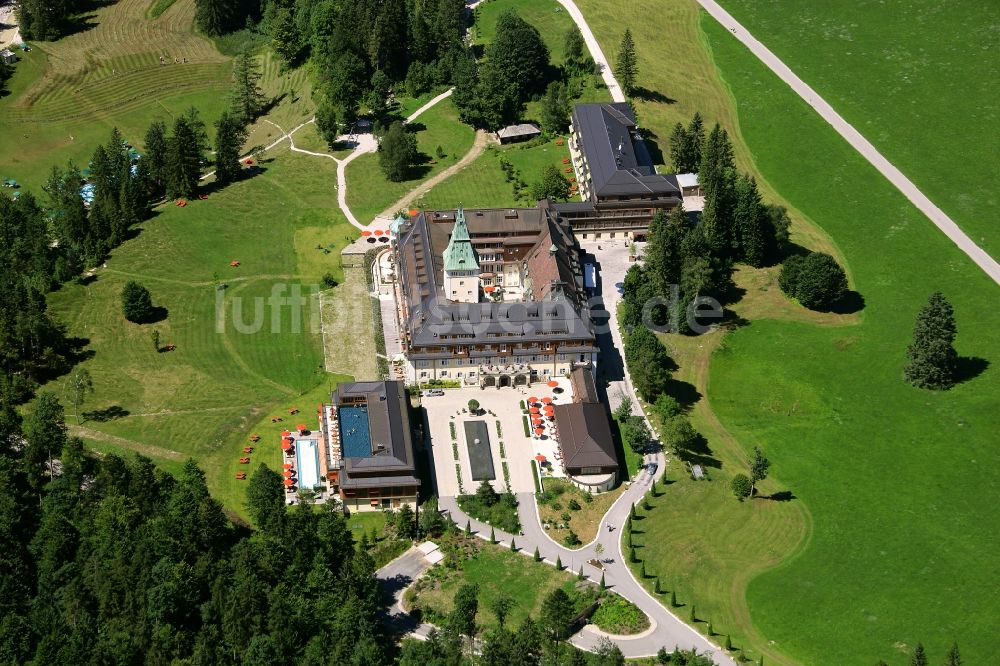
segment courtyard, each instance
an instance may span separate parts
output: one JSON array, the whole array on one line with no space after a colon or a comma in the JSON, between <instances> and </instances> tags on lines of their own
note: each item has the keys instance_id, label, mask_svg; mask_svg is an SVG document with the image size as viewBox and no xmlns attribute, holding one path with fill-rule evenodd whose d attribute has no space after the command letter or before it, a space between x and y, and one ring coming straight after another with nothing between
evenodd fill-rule
<instances>
[{"instance_id":1,"label":"courtyard","mask_svg":"<svg viewBox=\"0 0 1000 666\"><path fill-rule=\"evenodd\" d=\"M426 411L436 478L437 495L454 496L473 493L492 465L491 484L497 492L535 493L532 464L536 457L544 457L545 463L541 466L549 475L562 476L559 460L558 442L552 422L544 416L544 397L557 404L569 403L572 398L569 379L559 378L557 387L550 388L546 383L537 383L531 386L480 389L473 387L445 390L443 396L422 397L422 405ZM538 399L537 416L523 414L521 405L533 397ZM469 413L469 400L478 400L480 407L478 414ZM530 436L525 434L525 416L528 420ZM536 436L536 424L542 431Z\"/></svg>"}]
</instances>

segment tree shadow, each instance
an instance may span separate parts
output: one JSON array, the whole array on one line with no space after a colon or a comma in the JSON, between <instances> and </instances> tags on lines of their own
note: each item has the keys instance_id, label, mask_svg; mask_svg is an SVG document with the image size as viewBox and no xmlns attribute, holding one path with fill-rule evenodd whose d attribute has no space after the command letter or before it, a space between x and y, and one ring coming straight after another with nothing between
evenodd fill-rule
<instances>
[{"instance_id":1,"label":"tree shadow","mask_svg":"<svg viewBox=\"0 0 1000 666\"><path fill-rule=\"evenodd\" d=\"M784 490L786 491L780 491L773 493L771 495L761 498L781 502L786 502L798 499L792 491Z\"/></svg>"},{"instance_id":2,"label":"tree shadow","mask_svg":"<svg viewBox=\"0 0 1000 666\"><path fill-rule=\"evenodd\" d=\"M676 399L685 410L689 409L702 398L702 395L694 385L688 382L671 378L667 383L665 390L666 394Z\"/></svg>"},{"instance_id":3,"label":"tree shadow","mask_svg":"<svg viewBox=\"0 0 1000 666\"><path fill-rule=\"evenodd\" d=\"M646 101L667 104L673 104L677 102L677 100L669 97L658 91L651 90L641 86L633 88L632 97Z\"/></svg>"},{"instance_id":4,"label":"tree shadow","mask_svg":"<svg viewBox=\"0 0 1000 666\"><path fill-rule=\"evenodd\" d=\"M954 376L956 383L962 383L974 379L987 370L991 363L986 359L978 357L959 357L956 361L955 371Z\"/></svg>"},{"instance_id":5,"label":"tree shadow","mask_svg":"<svg viewBox=\"0 0 1000 666\"><path fill-rule=\"evenodd\" d=\"M850 289L843 297L826 309L826 311L837 314L852 314L863 310L865 306L865 298L859 293Z\"/></svg>"},{"instance_id":6,"label":"tree shadow","mask_svg":"<svg viewBox=\"0 0 1000 666\"><path fill-rule=\"evenodd\" d=\"M98 24L96 14L82 13L73 17L66 22L66 26L60 35L60 39L73 35L85 32L95 28ZM102 6L104 3L92 3L97 6Z\"/></svg>"},{"instance_id":7,"label":"tree shadow","mask_svg":"<svg viewBox=\"0 0 1000 666\"><path fill-rule=\"evenodd\" d=\"M166 320L168 313L168 309L161 306L153 306L148 317L143 319L142 324L149 324L158 323Z\"/></svg>"},{"instance_id":8,"label":"tree shadow","mask_svg":"<svg viewBox=\"0 0 1000 666\"><path fill-rule=\"evenodd\" d=\"M424 131L427 129L427 126L419 121L415 121L406 125L407 131L411 133L416 133Z\"/></svg>"},{"instance_id":9,"label":"tree shadow","mask_svg":"<svg viewBox=\"0 0 1000 666\"><path fill-rule=\"evenodd\" d=\"M683 460L693 465L696 464L721 470L722 464L714 455L705 436L698 432L698 436L691 446L680 451L678 455Z\"/></svg>"},{"instance_id":10,"label":"tree shadow","mask_svg":"<svg viewBox=\"0 0 1000 666\"><path fill-rule=\"evenodd\" d=\"M87 421L104 422L124 418L130 415L130 412L119 405L112 405L112 406L97 410L86 411L82 413L82 417Z\"/></svg>"},{"instance_id":11,"label":"tree shadow","mask_svg":"<svg viewBox=\"0 0 1000 666\"><path fill-rule=\"evenodd\" d=\"M263 117L267 115L276 107L288 96L288 92L282 92L282 93L266 101L262 107L258 117Z\"/></svg>"}]
</instances>

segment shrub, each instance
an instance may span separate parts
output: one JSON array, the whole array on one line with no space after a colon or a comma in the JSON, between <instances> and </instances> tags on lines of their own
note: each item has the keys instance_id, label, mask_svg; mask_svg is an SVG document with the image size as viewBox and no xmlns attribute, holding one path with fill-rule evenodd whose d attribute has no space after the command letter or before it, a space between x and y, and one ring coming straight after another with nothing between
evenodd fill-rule
<instances>
[{"instance_id":1,"label":"shrub","mask_svg":"<svg viewBox=\"0 0 1000 666\"><path fill-rule=\"evenodd\" d=\"M747 475L740 473L733 477L730 486L735 497L742 502L745 499L750 496L752 488L752 483Z\"/></svg>"},{"instance_id":2,"label":"shrub","mask_svg":"<svg viewBox=\"0 0 1000 666\"><path fill-rule=\"evenodd\" d=\"M645 630L649 625L649 620L639 608L629 601L617 595L609 595L600 605L591 617L591 621L601 630L609 633L620 634L634 634Z\"/></svg>"},{"instance_id":3,"label":"shrub","mask_svg":"<svg viewBox=\"0 0 1000 666\"><path fill-rule=\"evenodd\" d=\"M335 278L332 273L328 272L323 275L322 280L323 285L328 288L333 288L338 286L338 282Z\"/></svg>"},{"instance_id":4,"label":"shrub","mask_svg":"<svg viewBox=\"0 0 1000 666\"><path fill-rule=\"evenodd\" d=\"M576 546L581 544L581 541L576 533L570 530L564 539L564 544L570 547Z\"/></svg>"},{"instance_id":5,"label":"shrub","mask_svg":"<svg viewBox=\"0 0 1000 666\"><path fill-rule=\"evenodd\" d=\"M143 323L151 318L153 311L150 293L143 285L135 281L130 281L125 284L121 294L121 306L124 317L129 321L136 323Z\"/></svg>"},{"instance_id":6,"label":"shrub","mask_svg":"<svg viewBox=\"0 0 1000 666\"><path fill-rule=\"evenodd\" d=\"M568 508L571 510L577 511L581 509L581 505L574 499L570 499L568 503Z\"/></svg>"},{"instance_id":7,"label":"shrub","mask_svg":"<svg viewBox=\"0 0 1000 666\"><path fill-rule=\"evenodd\" d=\"M789 257L783 264L779 277L779 285L783 292L796 299L805 307L815 310L826 310L842 299L848 290L848 286L845 272L830 255L820 252L812 252L804 257L800 256Z\"/></svg>"}]
</instances>

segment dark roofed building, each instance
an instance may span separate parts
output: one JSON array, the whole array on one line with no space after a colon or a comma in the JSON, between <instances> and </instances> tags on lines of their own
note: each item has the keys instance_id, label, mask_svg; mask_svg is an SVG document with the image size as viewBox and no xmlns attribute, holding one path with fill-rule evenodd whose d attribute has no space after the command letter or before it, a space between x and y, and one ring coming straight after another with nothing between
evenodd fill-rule
<instances>
[{"instance_id":1,"label":"dark roofed building","mask_svg":"<svg viewBox=\"0 0 1000 666\"><path fill-rule=\"evenodd\" d=\"M379 510L398 507L405 503L415 506L420 482L416 475L413 441L409 411L409 403L404 383L396 381L373 381L341 384L331 394L331 404L323 406L321 423L323 453L326 457L327 478L331 487L339 496L345 507L353 511Z\"/></svg>"},{"instance_id":2,"label":"dark roofed building","mask_svg":"<svg viewBox=\"0 0 1000 666\"><path fill-rule=\"evenodd\" d=\"M558 405L553 409L563 455L563 464L567 473L572 477L607 475L616 475L618 471L618 464L607 414L603 405L598 402L575 402L568 404Z\"/></svg>"},{"instance_id":3,"label":"dark roofed building","mask_svg":"<svg viewBox=\"0 0 1000 666\"><path fill-rule=\"evenodd\" d=\"M567 374L576 366L591 366L596 353L595 336L584 286L580 250L571 229L545 201L538 208L423 211L399 226L395 243L396 291L402 347L409 363L407 373L415 383L454 379L467 384L494 387L525 385Z\"/></svg>"},{"instance_id":4,"label":"dark roofed building","mask_svg":"<svg viewBox=\"0 0 1000 666\"><path fill-rule=\"evenodd\" d=\"M583 238L613 237L620 232L621 237L645 235L650 221L657 210L671 209L681 202L681 192L675 178L669 174L658 174L638 133L635 115L628 103L576 104L572 116L570 150L583 202L554 205L572 225L575 232Z\"/></svg>"}]
</instances>

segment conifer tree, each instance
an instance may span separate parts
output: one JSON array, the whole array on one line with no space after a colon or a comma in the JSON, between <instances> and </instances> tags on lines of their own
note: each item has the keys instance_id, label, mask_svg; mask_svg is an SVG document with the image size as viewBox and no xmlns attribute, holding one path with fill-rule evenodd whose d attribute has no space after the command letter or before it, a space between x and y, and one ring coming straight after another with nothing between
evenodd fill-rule
<instances>
[{"instance_id":1,"label":"conifer tree","mask_svg":"<svg viewBox=\"0 0 1000 666\"><path fill-rule=\"evenodd\" d=\"M928 660L922 643L918 642L910 661L910 666L928 666Z\"/></svg>"},{"instance_id":2,"label":"conifer tree","mask_svg":"<svg viewBox=\"0 0 1000 666\"><path fill-rule=\"evenodd\" d=\"M533 557L534 561L537 562L541 561L541 557L537 546L536 546Z\"/></svg>"},{"instance_id":3,"label":"conifer tree","mask_svg":"<svg viewBox=\"0 0 1000 666\"><path fill-rule=\"evenodd\" d=\"M754 267L760 267L764 265L765 257L765 211L754 177L747 175L740 175L736 181L734 218L738 259Z\"/></svg>"},{"instance_id":4,"label":"conifer tree","mask_svg":"<svg viewBox=\"0 0 1000 666\"><path fill-rule=\"evenodd\" d=\"M557 571L561 571L563 569L561 561L561 559L557 554L557 559L555 564Z\"/></svg>"},{"instance_id":5,"label":"conifer tree","mask_svg":"<svg viewBox=\"0 0 1000 666\"><path fill-rule=\"evenodd\" d=\"M262 75L260 67L252 54L244 49L234 60L233 76L232 108L244 125L252 123L260 114L265 104L265 99L259 84Z\"/></svg>"},{"instance_id":6,"label":"conifer tree","mask_svg":"<svg viewBox=\"0 0 1000 666\"><path fill-rule=\"evenodd\" d=\"M950 388L955 382L957 355L953 346L957 331L952 306L941 292L934 292L918 314L913 335L913 341L908 349L908 362L904 370L904 377L907 382L919 388L942 390Z\"/></svg>"},{"instance_id":7,"label":"conifer tree","mask_svg":"<svg viewBox=\"0 0 1000 666\"><path fill-rule=\"evenodd\" d=\"M946 657L944 666L962 666L962 662L957 643L953 643Z\"/></svg>"},{"instance_id":8,"label":"conifer tree","mask_svg":"<svg viewBox=\"0 0 1000 666\"><path fill-rule=\"evenodd\" d=\"M513 552L517 552L517 547L515 541L516 540L512 537L510 546L510 550Z\"/></svg>"},{"instance_id":9,"label":"conifer tree","mask_svg":"<svg viewBox=\"0 0 1000 666\"><path fill-rule=\"evenodd\" d=\"M638 71L637 60L634 41L630 30L626 29L621 41L618 58L615 68L615 74L622 88L622 91L627 95L631 95L635 89Z\"/></svg>"},{"instance_id":10,"label":"conifer tree","mask_svg":"<svg viewBox=\"0 0 1000 666\"><path fill-rule=\"evenodd\" d=\"M162 196L166 188L167 172L166 167L168 144L166 125L161 121L155 119L149 127L144 138L144 147L145 151L142 158L139 162L140 171L145 173L146 182L149 187L151 195L155 197Z\"/></svg>"},{"instance_id":11,"label":"conifer tree","mask_svg":"<svg viewBox=\"0 0 1000 666\"><path fill-rule=\"evenodd\" d=\"M243 144L247 137L247 130L241 119L235 114L224 110L216 125L215 174L217 184L224 185L239 179L241 173L240 156Z\"/></svg>"}]
</instances>

